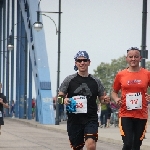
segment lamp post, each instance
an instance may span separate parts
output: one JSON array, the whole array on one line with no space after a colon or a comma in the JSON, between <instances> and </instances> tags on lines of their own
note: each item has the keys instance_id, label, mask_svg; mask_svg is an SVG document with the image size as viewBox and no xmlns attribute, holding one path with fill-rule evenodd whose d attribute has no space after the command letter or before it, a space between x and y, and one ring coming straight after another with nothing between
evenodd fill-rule
<instances>
[{"instance_id":1,"label":"lamp post","mask_svg":"<svg viewBox=\"0 0 150 150\"><path fill-rule=\"evenodd\" d=\"M7 88L8 92L8 97L7 95L8 100L8 104L10 104L10 100L9 93L10 95L9 89L10 85L9 87L9 81L10 83L9 79L10 75L9 77L10 73L10 50L11 52L14 48L13 43L12 39L13 41L12 36L13 35L9 35L7 49L8 49L8 53L7 64L7 71L8 75L7 78L8 76L7 81L8 86L7 84L7 86L8 90ZM10 115L10 108L8 108L8 115Z\"/></svg>"},{"instance_id":2,"label":"lamp post","mask_svg":"<svg viewBox=\"0 0 150 150\"><path fill-rule=\"evenodd\" d=\"M57 84L56 95L58 95L60 80L60 47L61 39L60 41L61 26L61 12L62 14L61 9L61 0L59 0L59 11L57 12L53 12L39 11L39 10L38 8L37 15L37 23L36 21L33 25L35 30L40 31L43 27L43 25L40 21L40 14L45 16L47 15L41 13L55 13L59 15L58 18L58 31L56 25L54 21L51 17L47 16L48 17L52 20L55 25L56 29L56 35L58 32L58 53L57 68ZM59 125L59 105L57 100L56 103L56 117L55 124L58 125ZM40 0L38 5L39 7L40 2Z\"/></svg>"},{"instance_id":3,"label":"lamp post","mask_svg":"<svg viewBox=\"0 0 150 150\"><path fill-rule=\"evenodd\" d=\"M146 50L146 34L147 20L147 0L143 0L143 10L142 14L143 12L142 21L142 38L141 53L142 58L141 63L141 65L144 69L145 67L145 59L148 59L148 50Z\"/></svg>"}]
</instances>

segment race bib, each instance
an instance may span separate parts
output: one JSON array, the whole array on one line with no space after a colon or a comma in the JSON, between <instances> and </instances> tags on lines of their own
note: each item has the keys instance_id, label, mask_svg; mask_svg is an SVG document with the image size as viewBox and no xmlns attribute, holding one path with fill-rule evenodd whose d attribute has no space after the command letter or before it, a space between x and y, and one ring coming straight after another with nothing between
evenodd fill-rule
<instances>
[{"instance_id":1,"label":"race bib","mask_svg":"<svg viewBox=\"0 0 150 150\"><path fill-rule=\"evenodd\" d=\"M126 94L126 102L127 110L138 109L142 109L142 96L141 92L137 93L130 93Z\"/></svg>"},{"instance_id":2,"label":"race bib","mask_svg":"<svg viewBox=\"0 0 150 150\"><path fill-rule=\"evenodd\" d=\"M76 112L71 112L74 113L87 113L87 100L86 96L73 96L75 97L71 97L76 101Z\"/></svg>"}]
</instances>

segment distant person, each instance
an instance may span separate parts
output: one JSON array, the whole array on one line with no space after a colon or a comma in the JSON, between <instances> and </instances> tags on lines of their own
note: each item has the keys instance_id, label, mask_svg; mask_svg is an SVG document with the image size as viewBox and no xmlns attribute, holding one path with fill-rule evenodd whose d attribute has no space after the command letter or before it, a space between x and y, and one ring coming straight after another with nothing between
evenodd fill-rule
<instances>
[{"instance_id":1,"label":"distant person","mask_svg":"<svg viewBox=\"0 0 150 150\"><path fill-rule=\"evenodd\" d=\"M100 120L101 124L100 127L103 128L104 127L105 129L107 125L108 111L107 103L104 101L105 102L101 102L101 111Z\"/></svg>"},{"instance_id":2,"label":"distant person","mask_svg":"<svg viewBox=\"0 0 150 150\"><path fill-rule=\"evenodd\" d=\"M15 118L15 103L13 99L11 105L11 110L12 118Z\"/></svg>"},{"instance_id":3,"label":"distant person","mask_svg":"<svg viewBox=\"0 0 150 150\"><path fill-rule=\"evenodd\" d=\"M113 123L115 127L118 126L118 117L117 113L119 109L119 106L112 100L111 99L110 106L112 113L110 121L111 126ZM116 121L117 121L117 122L116 123Z\"/></svg>"},{"instance_id":4,"label":"distant person","mask_svg":"<svg viewBox=\"0 0 150 150\"><path fill-rule=\"evenodd\" d=\"M35 107L36 103L35 102L35 98L33 98L32 101L32 119L36 118L35 117Z\"/></svg>"},{"instance_id":5,"label":"distant person","mask_svg":"<svg viewBox=\"0 0 150 150\"><path fill-rule=\"evenodd\" d=\"M0 93L0 131L1 129L1 125L4 125L4 108L9 108L6 98L7 97L2 94L4 93ZM1 135L1 130L0 133Z\"/></svg>"},{"instance_id":6,"label":"distant person","mask_svg":"<svg viewBox=\"0 0 150 150\"><path fill-rule=\"evenodd\" d=\"M136 47L131 47L131 48L127 50L127 53L126 60L128 63L128 67L121 71L116 74L113 85L112 97L117 104L120 105L119 114L119 123L120 131L122 138L123 142L123 146L122 150L140 150L144 136L145 135L148 116L148 111L147 102L150 102L150 95L148 95L147 90L150 85L150 72L146 69L140 67L140 63L142 58L139 49ZM119 91L121 91L121 96L119 96Z\"/></svg>"},{"instance_id":7,"label":"distant person","mask_svg":"<svg viewBox=\"0 0 150 150\"><path fill-rule=\"evenodd\" d=\"M56 97L53 97L53 109L56 110Z\"/></svg>"},{"instance_id":8,"label":"distant person","mask_svg":"<svg viewBox=\"0 0 150 150\"><path fill-rule=\"evenodd\" d=\"M110 123L112 111L110 105L110 101L107 105L107 128L111 127L110 126Z\"/></svg>"}]
</instances>

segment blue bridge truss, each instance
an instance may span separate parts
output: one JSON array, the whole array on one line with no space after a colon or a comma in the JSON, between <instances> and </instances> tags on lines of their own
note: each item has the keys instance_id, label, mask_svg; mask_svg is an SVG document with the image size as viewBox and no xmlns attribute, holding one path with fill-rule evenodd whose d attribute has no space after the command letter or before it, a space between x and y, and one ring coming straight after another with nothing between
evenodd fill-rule
<instances>
[{"instance_id":1,"label":"blue bridge truss","mask_svg":"<svg viewBox=\"0 0 150 150\"><path fill-rule=\"evenodd\" d=\"M0 0L0 51L1 49L0 58L0 81L2 84L1 94L2 93L7 96L5 97L11 106L11 100L15 99L16 108L15 113L16 117L24 119L32 119L32 112L31 108L32 102L32 78L34 77L35 84L36 98L36 121L42 124L55 124L55 120L54 115L52 94L51 89L50 70L48 64L48 59L45 41L45 35L43 29L39 32L35 31L33 27L34 22L37 22L36 13L38 6L39 0ZM11 43L14 45L14 49L10 51L7 46L9 42L11 36ZM6 112L6 116L10 116L10 109Z\"/></svg>"}]
</instances>

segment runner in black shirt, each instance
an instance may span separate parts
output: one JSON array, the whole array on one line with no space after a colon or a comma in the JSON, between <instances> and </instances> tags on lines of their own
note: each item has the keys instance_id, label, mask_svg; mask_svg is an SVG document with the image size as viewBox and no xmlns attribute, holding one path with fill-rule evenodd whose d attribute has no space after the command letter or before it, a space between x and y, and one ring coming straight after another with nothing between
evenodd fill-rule
<instances>
[{"instance_id":1,"label":"runner in black shirt","mask_svg":"<svg viewBox=\"0 0 150 150\"><path fill-rule=\"evenodd\" d=\"M71 113L67 112L68 115L67 128L69 139L71 143L71 147L75 150L82 150L85 144L88 150L89 149L96 150L96 142L98 138L98 124L97 107L96 100L98 96L100 100L104 101L109 101L110 98L108 96L104 96L104 88L99 79L96 78L92 75L88 73L88 66L90 66L90 60L87 52L85 51L79 51L76 55L74 59L75 59L75 67L74 67L76 71L79 70L78 72L72 75L69 75L62 83L59 89L59 97L64 98L64 104L68 105L70 103L70 99L68 98L73 98L76 102L76 112Z\"/></svg>"},{"instance_id":2,"label":"runner in black shirt","mask_svg":"<svg viewBox=\"0 0 150 150\"><path fill-rule=\"evenodd\" d=\"M1 129L1 125L4 125L4 119L3 121L4 113L3 107L8 108L9 107L6 99L6 96L3 95L3 93L0 93L0 131ZM1 130L0 133L1 135Z\"/></svg>"}]
</instances>

